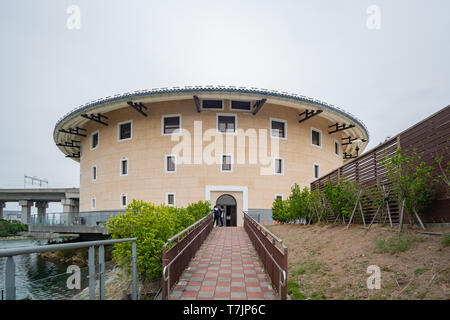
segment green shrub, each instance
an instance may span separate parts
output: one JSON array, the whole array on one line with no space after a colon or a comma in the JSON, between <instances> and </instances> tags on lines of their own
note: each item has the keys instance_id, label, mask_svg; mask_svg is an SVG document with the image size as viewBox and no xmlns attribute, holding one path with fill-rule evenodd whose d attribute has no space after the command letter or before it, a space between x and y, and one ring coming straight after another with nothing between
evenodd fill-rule
<instances>
[{"instance_id":1,"label":"green shrub","mask_svg":"<svg viewBox=\"0 0 450 320\"><path fill-rule=\"evenodd\" d=\"M289 220L289 211L288 202L282 200L278 198L276 198L273 203L272 210L272 216L273 220L283 222L288 222Z\"/></svg>"},{"instance_id":2,"label":"green shrub","mask_svg":"<svg viewBox=\"0 0 450 320\"><path fill-rule=\"evenodd\" d=\"M163 205L159 206L141 201L134 200L128 206L125 214L121 214L110 218L106 225L113 239L126 238L137 238L138 270L144 279L157 279L161 277L162 269L162 248L168 239L211 212L209 202L200 201L194 204L190 204L187 208L179 208ZM131 243L114 244L113 255L118 264L125 269L129 269L131 258Z\"/></svg>"},{"instance_id":3,"label":"green shrub","mask_svg":"<svg viewBox=\"0 0 450 320\"><path fill-rule=\"evenodd\" d=\"M345 179L340 179L338 184L334 184L330 181L325 184L324 193L330 209L336 217L342 215L350 217L356 202L359 193L359 189L355 182Z\"/></svg>"},{"instance_id":4,"label":"green shrub","mask_svg":"<svg viewBox=\"0 0 450 320\"><path fill-rule=\"evenodd\" d=\"M5 237L14 236L23 231L28 231L28 227L27 225L17 221L9 221L1 219L0 220L0 237Z\"/></svg>"}]
</instances>

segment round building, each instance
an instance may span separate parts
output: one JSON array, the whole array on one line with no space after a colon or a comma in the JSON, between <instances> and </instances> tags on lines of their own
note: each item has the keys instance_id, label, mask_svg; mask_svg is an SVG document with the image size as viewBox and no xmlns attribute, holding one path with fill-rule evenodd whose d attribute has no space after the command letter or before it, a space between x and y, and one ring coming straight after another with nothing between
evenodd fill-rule
<instances>
[{"instance_id":1,"label":"round building","mask_svg":"<svg viewBox=\"0 0 450 320\"><path fill-rule=\"evenodd\" d=\"M128 203L135 199L176 206L185 206L200 199L225 207L227 226L240 226L244 223L242 211L253 211L270 210L274 199L280 197L286 199L294 183L307 187L315 179L335 169L365 149L369 139L368 130L362 122L354 116L332 105L307 97L270 90L238 87L216 87L209 86L146 90L108 97L81 106L64 116L56 125L54 131L54 140L62 152L80 163L80 215L105 221L111 214L124 211Z\"/></svg>"}]
</instances>

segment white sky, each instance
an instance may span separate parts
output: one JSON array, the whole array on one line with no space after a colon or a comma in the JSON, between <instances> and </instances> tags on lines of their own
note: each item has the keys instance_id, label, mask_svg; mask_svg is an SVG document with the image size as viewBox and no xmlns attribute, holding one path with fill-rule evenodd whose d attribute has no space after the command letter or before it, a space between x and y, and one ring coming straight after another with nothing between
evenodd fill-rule
<instances>
[{"instance_id":1,"label":"white sky","mask_svg":"<svg viewBox=\"0 0 450 320\"><path fill-rule=\"evenodd\" d=\"M450 1L426 0L367 1L363 0L257 1L176 0L152 1L121 1L1 0L0 5L0 140L0 188L23 187L23 174L48 178L50 187L79 187L79 165L62 154L53 143L52 132L57 120L70 110L91 100L136 89L191 85L226 85L247 86L281 90L317 98L341 107L354 114L366 124L371 136L369 148L405 129L449 104L450 86ZM65 26L69 16L66 12L68 5L78 5L81 10L81 30L70 30ZM381 30L367 29L367 8L374 4L381 8ZM17 205L10 204L6 209L16 209Z\"/></svg>"}]
</instances>

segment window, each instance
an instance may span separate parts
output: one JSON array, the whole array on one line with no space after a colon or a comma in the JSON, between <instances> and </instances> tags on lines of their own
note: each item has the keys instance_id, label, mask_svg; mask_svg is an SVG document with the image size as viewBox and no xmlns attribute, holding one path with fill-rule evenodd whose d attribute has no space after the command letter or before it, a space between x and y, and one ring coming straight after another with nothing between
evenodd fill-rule
<instances>
[{"instance_id":1,"label":"window","mask_svg":"<svg viewBox=\"0 0 450 320\"><path fill-rule=\"evenodd\" d=\"M130 121L126 121L128 122L123 122L118 124L118 141L122 141L131 140L132 138L132 122Z\"/></svg>"},{"instance_id":2,"label":"window","mask_svg":"<svg viewBox=\"0 0 450 320\"><path fill-rule=\"evenodd\" d=\"M275 158L275 160L274 173L278 175L283 175L284 173L284 159L280 158Z\"/></svg>"},{"instance_id":3,"label":"window","mask_svg":"<svg viewBox=\"0 0 450 320\"><path fill-rule=\"evenodd\" d=\"M223 101L221 100L202 100L202 109L223 109Z\"/></svg>"},{"instance_id":4,"label":"window","mask_svg":"<svg viewBox=\"0 0 450 320\"><path fill-rule=\"evenodd\" d=\"M94 166L92 166L92 181L96 181L97 177L97 168L94 164Z\"/></svg>"},{"instance_id":5,"label":"window","mask_svg":"<svg viewBox=\"0 0 450 320\"><path fill-rule=\"evenodd\" d=\"M165 158L165 172L168 173L172 173L176 172L176 157L173 155L166 155Z\"/></svg>"},{"instance_id":6,"label":"window","mask_svg":"<svg viewBox=\"0 0 450 320\"><path fill-rule=\"evenodd\" d=\"M217 117L217 131L221 133L235 133L236 131L236 116L234 115L222 115L218 114Z\"/></svg>"},{"instance_id":7,"label":"window","mask_svg":"<svg viewBox=\"0 0 450 320\"><path fill-rule=\"evenodd\" d=\"M120 203L121 207L126 207L127 205L127 195L122 194L120 197Z\"/></svg>"},{"instance_id":8,"label":"window","mask_svg":"<svg viewBox=\"0 0 450 320\"><path fill-rule=\"evenodd\" d=\"M96 209L96 199L94 198L93 197L91 203L92 209Z\"/></svg>"},{"instance_id":9,"label":"window","mask_svg":"<svg viewBox=\"0 0 450 320\"><path fill-rule=\"evenodd\" d=\"M176 133L180 133L181 129L181 115L167 115L162 117L162 135L170 135Z\"/></svg>"},{"instance_id":10,"label":"window","mask_svg":"<svg viewBox=\"0 0 450 320\"><path fill-rule=\"evenodd\" d=\"M274 138L279 138L286 139L287 135L286 129L287 123L285 120L273 119L270 120L271 124L271 137Z\"/></svg>"},{"instance_id":11,"label":"window","mask_svg":"<svg viewBox=\"0 0 450 320\"><path fill-rule=\"evenodd\" d=\"M128 174L128 159L121 159L120 162L120 175L123 176L127 176Z\"/></svg>"},{"instance_id":12,"label":"window","mask_svg":"<svg viewBox=\"0 0 450 320\"><path fill-rule=\"evenodd\" d=\"M166 193L166 204L170 206L174 206L176 204L176 200L175 193Z\"/></svg>"},{"instance_id":13,"label":"window","mask_svg":"<svg viewBox=\"0 0 450 320\"><path fill-rule=\"evenodd\" d=\"M251 109L251 103L247 101L231 101L231 109L240 110L246 110L250 111Z\"/></svg>"},{"instance_id":14,"label":"window","mask_svg":"<svg viewBox=\"0 0 450 320\"><path fill-rule=\"evenodd\" d=\"M275 199L283 200L283 195L279 194L276 194L275 197Z\"/></svg>"},{"instance_id":15,"label":"window","mask_svg":"<svg viewBox=\"0 0 450 320\"><path fill-rule=\"evenodd\" d=\"M311 144L314 146L321 147L321 131L317 129L311 128Z\"/></svg>"},{"instance_id":16,"label":"window","mask_svg":"<svg viewBox=\"0 0 450 320\"><path fill-rule=\"evenodd\" d=\"M229 154L224 154L222 155L221 172L232 172L232 156Z\"/></svg>"},{"instance_id":17,"label":"window","mask_svg":"<svg viewBox=\"0 0 450 320\"><path fill-rule=\"evenodd\" d=\"M99 143L99 132L97 131L91 134L91 150L93 150L97 148Z\"/></svg>"},{"instance_id":18,"label":"window","mask_svg":"<svg viewBox=\"0 0 450 320\"><path fill-rule=\"evenodd\" d=\"M314 179L319 179L320 175L320 165L318 164L314 164L314 168L313 171L314 169L313 175L314 173Z\"/></svg>"},{"instance_id":19,"label":"window","mask_svg":"<svg viewBox=\"0 0 450 320\"><path fill-rule=\"evenodd\" d=\"M339 142L335 140L334 143L334 151L336 156L339 156L340 152L339 150L340 150Z\"/></svg>"}]
</instances>

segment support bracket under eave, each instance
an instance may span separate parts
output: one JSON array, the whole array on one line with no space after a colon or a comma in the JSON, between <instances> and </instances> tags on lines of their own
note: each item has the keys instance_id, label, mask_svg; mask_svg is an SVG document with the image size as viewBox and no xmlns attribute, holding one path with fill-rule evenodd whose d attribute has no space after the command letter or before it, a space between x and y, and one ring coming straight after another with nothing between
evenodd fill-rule
<instances>
[{"instance_id":1,"label":"support bracket under eave","mask_svg":"<svg viewBox=\"0 0 450 320\"><path fill-rule=\"evenodd\" d=\"M330 134L345 130L350 129L356 126L353 124L348 125L346 124L341 124L337 123L328 127L329 128L335 127L335 130L327 132Z\"/></svg>"},{"instance_id":2,"label":"support bracket under eave","mask_svg":"<svg viewBox=\"0 0 450 320\"><path fill-rule=\"evenodd\" d=\"M353 159L358 157L358 150L356 154L357 155L347 154L345 151L343 154L343 159Z\"/></svg>"},{"instance_id":3,"label":"support bracket under eave","mask_svg":"<svg viewBox=\"0 0 450 320\"><path fill-rule=\"evenodd\" d=\"M143 102L135 103L131 101L128 101L127 104L131 106L134 109L140 113L144 116L147 117L148 115L143 111L144 109L147 110L148 108L144 105L141 103Z\"/></svg>"},{"instance_id":4,"label":"support bracket under eave","mask_svg":"<svg viewBox=\"0 0 450 320\"><path fill-rule=\"evenodd\" d=\"M263 98L265 99L257 100L255 103L253 107L252 115L256 115L258 112L262 107L267 100L267 99Z\"/></svg>"},{"instance_id":5,"label":"support bracket under eave","mask_svg":"<svg viewBox=\"0 0 450 320\"><path fill-rule=\"evenodd\" d=\"M303 122L323 112L323 110L312 110L306 109L305 111L299 114L300 117L304 115L306 116L304 118L299 120L299 123Z\"/></svg>"},{"instance_id":6,"label":"support bracket under eave","mask_svg":"<svg viewBox=\"0 0 450 320\"><path fill-rule=\"evenodd\" d=\"M359 138L352 138L350 135L349 137L343 138L342 139L342 140L346 140L348 141L341 144L343 146L353 144L351 143ZM362 142L367 142L367 140L365 139L361 139Z\"/></svg>"},{"instance_id":7,"label":"support bracket under eave","mask_svg":"<svg viewBox=\"0 0 450 320\"><path fill-rule=\"evenodd\" d=\"M85 114L81 114L81 117L85 118L92 121L102 124L106 126L109 124L101 120L104 119L108 119L108 117L99 113L96 114L89 114L91 115Z\"/></svg>"},{"instance_id":8,"label":"support bracket under eave","mask_svg":"<svg viewBox=\"0 0 450 320\"><path fill-rule=\"evenodd\" d=\"M74 135L79 136L86 137L86 134L83 134L79 131L86 131L86 129L78 127L74 128L76 129L71 128L67 129L59 129L59 132Z\"/></svg>"},{"instance_id":9,"label":"support bracket under eave","mask_svg":"<svg viewBox=\"0 0 450 320\"><path fill-rule=\"evenodd\" d=\"M78 153L73 153L70 155L71 154L67 155L66 154L66 158L80 158L80 152L76 152Z\"/></svg>"},{"instance_id":10,"label":"support bracket under eave","mask_svg":"<svg viewBox=\"0 0 450 320\"><path fill-rule=\"evenodd\" d=\"M199 100L198 96L194 95L193 97L195 104L197 112L199 113L201 112L200 103L200 98Z\"/></svg>"},{"instance_id":11,"label":"support bracket under eave","mask_svg":"<svg viewBox=\"0 0 450 320\"><path fill-rule=\"evenodd\" d=\"M71 142L67 141L64 144L60 143L56 144L57 146L73 148L77 148L80 149L80 144L79 146L80 141L78 140L72 140Z\"/></svg>"}]
</instances>

